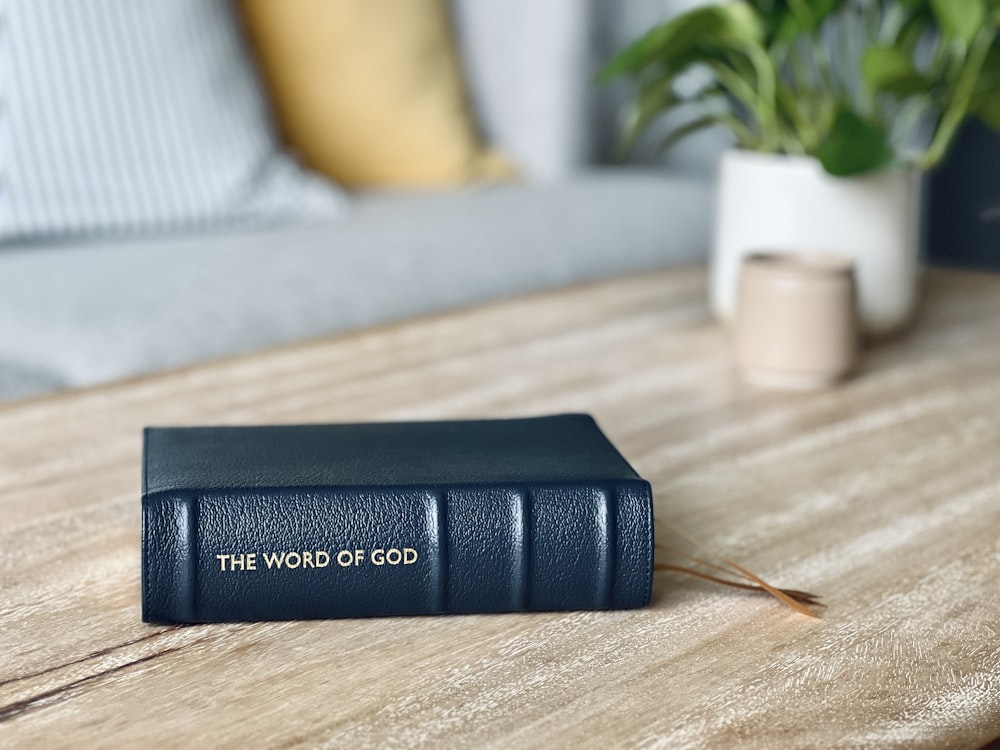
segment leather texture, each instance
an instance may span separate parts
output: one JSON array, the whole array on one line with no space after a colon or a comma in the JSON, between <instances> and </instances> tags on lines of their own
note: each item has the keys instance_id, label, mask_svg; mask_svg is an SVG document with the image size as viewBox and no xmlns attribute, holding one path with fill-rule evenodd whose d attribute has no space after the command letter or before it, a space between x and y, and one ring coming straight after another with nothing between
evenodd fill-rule
<instances>
[{"instance_id":1,"label":"leather texture","mask_svg":"<svg viewBox=\"0 0 1000 750\"><path fill-rule=\"evenodd\" d=\"M648 605L652 578L653 540L651 490L586 414L523 419L438 422L238 427L147 428L145 432L143 494L143 620L150 622L218 622L454 613L633 608Z\"/></svg>"}]
</instances>

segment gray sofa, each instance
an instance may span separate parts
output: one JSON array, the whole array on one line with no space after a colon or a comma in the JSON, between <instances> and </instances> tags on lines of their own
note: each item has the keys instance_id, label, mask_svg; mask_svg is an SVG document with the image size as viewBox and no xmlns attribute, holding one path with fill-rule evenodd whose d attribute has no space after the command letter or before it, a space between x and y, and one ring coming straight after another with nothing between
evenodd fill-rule
<instances>
[{"instance_id":1,"label":"gray sofa","mask_svg":"<svg viewBox=\"0 0 1000 750\"><path fill-rule=\"evenodd\" d=\"M353 195L346 216L305 224L255 226L194 234L0 246L0 401L100 383L228 355L551 287L693 261L705 253L710 222L711 166L719 140L711 138L682 152L679 163L601 168L609 159L620 89L594 91L589 81L596 62L671 4L647 2L630 4L631 13L610 15L606 1L553 0L542 13L530 0L511 1L493 24L474 0L456 3L456 18L476 107L487 135L526 169L525 182L436 193L370 193ZM526 37L511 19L530 12L542 27ZM515 58L494 54L505 47L505 33L520 40ZM607 18L616 18L621 26L609 29Z\"/></svg>"}]
</instances>

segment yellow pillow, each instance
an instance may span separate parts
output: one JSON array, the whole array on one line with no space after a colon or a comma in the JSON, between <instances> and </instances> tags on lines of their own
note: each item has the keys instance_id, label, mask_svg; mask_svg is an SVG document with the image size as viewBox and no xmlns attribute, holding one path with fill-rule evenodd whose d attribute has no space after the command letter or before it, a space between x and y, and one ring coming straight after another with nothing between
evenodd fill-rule
<instances>
[{"instance_id":1,"label":"yellow pillow","mask_svg":"<svg viewBox=\"0 0 1000 750\"><path fill-rule=\"evenodd\" d=\"M449 186L467 181L511 177L514 171L503 157L483 145L472 122L445 0L241 0L246 25L253 43L286 141L308 165L346 186L383 187Z\"/></svg>"}]
</instances>

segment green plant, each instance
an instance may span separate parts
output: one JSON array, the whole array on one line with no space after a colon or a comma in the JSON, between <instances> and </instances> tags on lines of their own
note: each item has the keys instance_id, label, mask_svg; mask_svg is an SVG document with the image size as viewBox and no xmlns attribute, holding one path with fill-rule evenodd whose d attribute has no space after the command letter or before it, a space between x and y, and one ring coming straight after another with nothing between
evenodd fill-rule
<instances>
[{"instance_id":1,"label":"green plant","mask_svg":"<svg viewBox=\"0 0 1000 750\"><path fill-rule=\"evenodd\" d=\"M687 110L690 115L668 133L661 146L666 148L699 129L720 124L730 129L741 147L758 151L815 156L831 174L845 176L878 169L894 163L931 168L943 158L963 121L974 116L1000 131L1000 0L741 0L698 7L654 28L620 53L597 76L602 83L626 75L639 85L622 142L629 149L654 121L674 110Z\"/></svg>"}]
</instances>

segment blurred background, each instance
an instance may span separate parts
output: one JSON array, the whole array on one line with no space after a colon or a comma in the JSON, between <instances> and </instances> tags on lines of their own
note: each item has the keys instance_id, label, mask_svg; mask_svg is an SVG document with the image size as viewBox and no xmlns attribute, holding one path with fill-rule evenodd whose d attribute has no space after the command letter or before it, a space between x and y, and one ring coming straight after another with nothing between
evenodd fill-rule
<instances>
[{"instance_id":1,"label":"blurred background","mask_svg":"<svg viewBox=\"0 0 1000 750\"><path fill-rule=\"evenodd\" d=\"M693 0L6 0L0 7L0 399L6 402L541 289L707 259L712 245L720 157L737 142L732 129L714 124L661 152L661 137L686 123L680 112L659 117L625 154L620 147L637 109L637 80L624 75L598 85L597 72L634 40L705 5ZM1000 269L1000 138L985 126L969 121L941 166L925 178L920 217L925 257L932 263ZM766 20L788 9L778 1L722 4L747 7ZM724 17L698 44L702 54L732 29ZM880 23L894 22L890 5L872 0L867 11ZM804 22L797 32L821 46L827 37ZM773 60L782 40L758 39Z\"/></svg>"}]
</instances>

